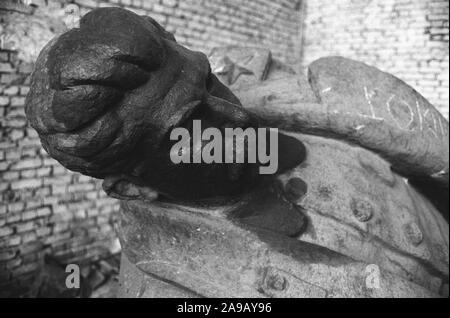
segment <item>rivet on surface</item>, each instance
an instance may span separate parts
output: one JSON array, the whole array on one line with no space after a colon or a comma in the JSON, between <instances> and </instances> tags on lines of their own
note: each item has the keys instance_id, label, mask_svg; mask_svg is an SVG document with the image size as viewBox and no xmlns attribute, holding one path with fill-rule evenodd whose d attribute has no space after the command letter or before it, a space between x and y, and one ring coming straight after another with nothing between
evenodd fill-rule
<instances>
[{"instance_id":1,"label":"rivet on surface","mask_svg":"<svg viewBox=\"0 0 450 318\"><path fill-rule=\"evenodd\" d=\"M284 191L287 198L291 200L298 200L302 197L307 193L307 186L306 182L299 178L293 178L289 179L285 186Z\"/></svg>"},{"instance_id":2,"label":"rivet on surface","mask_svg":"<svg viewBox=\"0 0 450 318\"><path fill-rule=\"evenodd\" d=\"M361 222L366 222L370 220L373 214L373 209L372 205L368 202L364 200L358 199L352 199L351 206L352 211L355 217Z\"/></svg>"},{"instance_id":3,"label":"rivet on surface","mask_svg":"<svg viewBox=\"0 0 450 318\"><path fill-rule=\"evenodd\" d=\"M423 236L422 232L416 222L411 222L407 224L405 224L403 229L405 235L410 242L415 246L419 245L423 240Z\"/></svg>"},{"instance_id":4,"label":"rivet on surface","mask_svg":"<svg viewBox=\"0 0 450 318\"><path fill-rule=\"evenodd\" d=\"M272 289L274 290L281 291L285 290L287 286L287 282L286 278L278 274L272 274L274 275L270 275L267 279L267 286Z\"/></svg>"}]
</instances>

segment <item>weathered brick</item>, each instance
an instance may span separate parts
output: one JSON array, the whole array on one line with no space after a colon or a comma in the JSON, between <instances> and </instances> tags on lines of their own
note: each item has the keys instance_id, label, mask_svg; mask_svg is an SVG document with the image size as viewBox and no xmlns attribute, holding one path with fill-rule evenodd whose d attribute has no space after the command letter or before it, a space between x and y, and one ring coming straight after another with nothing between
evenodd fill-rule
<instances>
[{"instance_id":1,"label":"weathered brick","mask_svg":"<svg viewBox=\"0 0 450 318\"><path fill-rule=\"evenodd\" d=\"M0 62L0 72L3 73L10 73L14 71L14 69L11 65L10 63L6 63L2 62L1 64Z\"/></svg>"},{"instance_id":2,"label":"weathered brick","mask_svg":"<svg viewBox=\"0 0 450 318\"><path fill-rule=\"evenodd\" d=\"M27 232L22 234L22 244L24 244L35 241L37 238L37 236L35 232L33 231L29 232Z\"/></svg>"},{"instance_id":3,"label":"weathered brick","mask_svg":"<svg viewBox=\"0 0 450 318\"><path fill-rule=\"evenodd\" d=\"M10 84L14 84L20 81L21 81L22 78L23 77L18 74L7 74L5 73L0 75L0 83Z\"/></svg>"},{"instance_id":4,"label":"weathered brick","mask_svg":"<svg viewBox=\"0 0 450 318\"><path fill-rule=\"evenodd\" d=\"M73 184L68 186L67 188L68 192L85 192L89 191L94 190L94 185L89 183L82 183L78 184Z\"/></svg>"},{"instance_id":5,"label":"weathered brick","mask_svg":"<svg viewBox=\"0 0 450 318\"><path fill-rule=\"evenodd\" d=\"M0 106L5 106L9 105L10 101L10 99L6 96L0 96Z\"/></svg>"},{"instance_id":6,"label":"weathered brick","mask_svg":"<svg viewBox=\"0 0 450 318\"><path fill-rule=\"evenodd\" d=\"M0 51L0 61L5 62L9 60L9 57L8 52L4 51Z\"/></svg>"},{"instance_id":7,"label":"weathered brick","mask_svg":"<svg viewBox=\"0 0 450 318\"><path fill-rule=\"evenodd\" d=\"M3 171L1 172L8 170L10 166L10 163L5 161L1 161L0 164L0 171ZM3 178L4 180L4 175Z\"/></svg>"},{"instance_id":8,"label":"weathered brick","mask_svg":"<svg viewBox=\"0 0 450 318\"><path fill-rule=\"evenodd\" d=\"M22 264L22 259L19 257L15 257L17 258L14 258L5 262L5 263L7 270L9 270L17 268Z\"/></svg>"},{"instance_id":9,"label":"weathered brick","mask_svg":"<svg viewBox=\"0 0 450 318\"><path fill-rule=\"evenodd\" d=\"M8 151L16 145L13 142L9 141L0 141L0 149L6 149Z\"/></svg>"},{"instance_id":10,"label":"weathered brick","mask_svg":"<svg viewBox=\"0 0 450 318\"><path fill-rule=\"evenodd\" d=\"M51 187L51 191L52 195L59 195L67 193L67 186L64 184L53 184Z\"/></svg>"},{"instance_id":11,"label":"weathered brick","mask_svg":"<svg viewBox=\"0 0 450 318\"><path fill-rule=\"evenodd\" d=\"M71 237L72 234L69 232L64 232L62 233L55 234L47 237L43 240L44 244L53 244L57 242L64 242Z\"/></svg>"},{"instance_id":12,"label":"weathered brick","mask_svg":"<svg viewBox=\"0 0 450 318\"><path fill-rule=\"evenodd\" d=\"M14 85L15 86L10 86L4 89L3 93L6 95L17 95L19 92L19 87Z\"/></svg>"},{"instance_id":13,"label":"weathered brick","mask_svg":"<svg viewBox=\"0 0 450 318\"><path fill-rule=\"evenodd\" d=\"M51 228L47 227L42 227L37 229L36 228L36 233L38 237L43 237L48 236L51 232Z\"/></svg>"},{"instance_id":14,"label":"weathered brick","mask_svg":"<svg viewBox=\"0 0 450 318\"><path fill-rule=\"evenodd\" d=\"M16 171L7 171L3 173L2 174L2 179L5 180L11 181L12 180L18 180L19 178L20 173ZM5 170L9 168L9 166L10 165L6 164L6 168ZM2 170L3 169L0 169L1 172ZM0 167L1 168L1 164Z\"/></svg>"},{"instance_id":15,"label":"weathered brick","mask_svg":"<svg viewBox=\"0 0 450 318\"><path fill-rule=\"evenodd\" d=\"M10 224L15 223L21 220L22 218L22 216L20 212L16 213L8 213L6 217L7 224Z\"/></svg>"},{"instance_id":16,"label":"weathered brick","mask_svg":"<svg viewBox=\"0 0 450 318\"><path fill-rule=\"evenodd\" d=\"M91 177L79 174L76 176L78 177L77 180L79 183L83 183L92 182L90 181L95 180Z\"/></svg>"},{"instance_id":17,"label":"weathered brick","mask_svg":"<svg viewBox=\"0 0 450 318\"><path fill-rule=\"evenodd\" d=\"M54 159L50 157L45 157L47 158L44 158L43 164L46 166L59 166L60 164Z\"/></svg>"},{"instance_id":18,"label":"weathered brick","mask_svg":"<svg viewBox=\"0 0 450 318\"><path fill-rule=\"evenodd\" d=\"M76 210L73 214L75 218L82 219L86 218L86 211L84 210Z\"/></svg>"},{"instance_id":19,"label":"weathered brick","mask_svg":"<svg viewBox=\"0 0 450 318\"><path fill-rule=\"evenodd\" d=\"M42 164L42 160L39 158L30 158L26 159L23 159L19 161L13 165L11 167L12 170L20 170L36 168L40 167Z\"/></svg>"},{"instance_id":20,"label":"weathered brick","mask_svg":"<svg viewBox=\"0 0 450 318\"><path fill-rule=\"evenodd\" d=\"M42 177L49 176L51 172L51 167L43 167L45 168L41 168L36 170L37 174L37 176Z\"/></svg>"},{"instance_id":21,"label":"weathered brick","mask_svg":"<svg viewBox=\"0 0 450 318\"><path fill-rule=\"evenodd\" d=\"M38 216L38 217L47 216L51 214L51 209L48 207L42 207L44 208L37 209L36 212Z\"/></svg>"},{"instance_id":22,"label":"weathered brick","mask_svg":"<svg viewBox=\"0 0 450 318\"><path fill-rule=\"evenodd\" d=\"M178 1L176 0L162 0L162 4L165 6L172 7L176 7L178 5Z\"/></svg>"},{"instance_id":23,"label":"weathered brick","mask_svg":"<svg viewBox=\"0 0 450 318\"><path fill-rule=\"evenodd\" d=\"M8 236L12 234L15 231L12 228L8 227L4 227L0 228L0 237Z\"/></svg>"},{"instance_id":24,"label":"weathered brick","mask_svg":"<svg viewBox=\"0 0 450 318\"><path fill-rule=\"evenodd\" d=\"M21 96L25 96L27 95L29 91L29 87L27 86L20 86L20 94Z\"/></svg>"},{"instance_id":25,"label":"weathered brick","mask_svg":"<svg viewBox=\"0 0 450 318\"><path fill-rule=\"evenodd\" d=\"M32 72L33 68L33 64L31 63L21 63L18 69L19 73L28 74L30 74Z\"/></svg>"},{"instance_id":26,"label":"weathered brick","mask_svg":"<svg viewBox=\"0 0 450 318\"><path fill-rule=\"evenodd\" d=\"M64 232L68 230L69 230L70 224L69 222L59 222L53 226L53 233L59 233Z\"/></svg>"},{"instance_id":27,"label":"weathered brick","mask_svg":"<svg viewBox=\"0 0 450 318\"><path fill-rule=\"evenodd\" d=\"M24 159L30 157L35 157L36 155L37 150L36 147L22 147L21 158Z\"/></svg>"},{"instance_id":28,"label":"weathered brick","mask_svg":"<svg viewBox=\"0 0 450 318\"><path fill-rule=\"evenodd\" d=\"M30 254L26 254L22 255L21 253L22 262L25 264L33 263L37 263L39 259L38 255L37 254L39 253L28 253ZM19 278L22 280L28 275L23 275ZM30 280L33 281L35 280Z\"/></svg>"},{"instance_id":29,"label":"weathered brick","mask_svg":"<svg viewBox=\"0 0 450 318\"><path fill-rule=\"evenodd\" d=\"M97 7L97 1L93 0L76 0L76 3L81 6L86 7L93 8Z\"/></svg>"},{"instance_id":30,"label":"weathered brick","mask_svg":"<svg viewBox=\"0 0 450 318\"><path fill-rule=\"evenodd\" d=\"M68 170L61 165L54 165L52 168L52 174L53 176L64 175L68 173Z\"/></svg>"},{"instance_id":31,"label":"weathered brick","mask_svg":"<svg viewBox=\"0 0 450 318\"><path fill-rule=\"evenodd\" d=\"M14 107L23 106L25 105L25 97L21 96L15 96L11 98L10 105Z\"/></svg>"},{"instance_id":32,"label":"weathered brick","mask_svg":"<svg viewBox=\"0 0 450 318\"><path fill-rule=\"evenodd\" d=\"M11 188L14 190L29 188L37 188L41 186L42 184L42 179L26 179L22 180L14 181L11 183Z\"/></svg>"},{"instance_id":33,"label":"weathered brick","mask_svg":"<svg viewBox=\"0 0 450 318\"><path fill-rule=\"evenodd\" d=\"M35 195L39 197L43 197L48 196L51 194L51 187L49 186L46 186L38 188L35 191Z\"/></svg>"},{"instance_id":34,"label":"weathered brick","mask_svg":"<svg viewBox=\"0 0 450 318\"><path fill-rule=\"evenodd\" d=\"M42 200L40 199L36 199L32 200L27 200L25 208L28 210L35 209L42 206Z\"/></svg>"},{"instance_id":35,"label":"weathered brick","mask_svg":"<svg viewBox=\"0 0 450 318\"><path fill-rule=\"evenodd\" d=\"M32 210L28 211L26 211L22 213L21 219L24 221L30 220L36 218L37 216L37 215L36 211Z\"/></svg>"},{"instance_id":36,"label":"weathered brick","mask_svg":"<svg viewBox=\"0 0 450 318\"><path fill-rule=\"evenodd\" d=\"M99 215L99 211L100 210L96 209L90 208L92 209L87 210L87 217L93 217Z\"/></svg>"},{"instance_id":37,"label":"weathered brick","mask_svg":"<svg viewBox=\"0 0 450 318\"><path fill-rule=\"evenodd\" d=\"M51 222L58 222L65 221L73 219L73 216L70 210L69 212L66 206L62 204L59 204L53 207L54 216L53 214L51 218L50 219Z\"/></svg>"},{"instance_id":38,"label":"weathered brick","mask_svg":"<svg viewBox=\"0 0 450 318\"><path fill-rule=\"evenodd\" d=\"M23 211L24 207L25 207L25 203L20 201L18 202L16 202L8 204L8 212L11 213L17 213Z\"/></svg>"},{"instance_id":39,"label":"weathered brick","mask_svg":"<svg viewBox=\"0 0 450 318\"><path fill-rule=\"evenodd\" d=\"M39 268L39 264L37 263L29 263L31 264L26 264L21 266L14 270L13 275L14 276L20 276L26 273L29 273L37 271Z\"/></svg>"},{"instance_id":40,"label":"weathered brick","mask_svg":"<svg viewBox=\"0 0 450 318\"><path fill-rule=\"evenodd\" d=\"M38 138L38 134L36 130L31 128L27 128L29 129L26 129L27 135L29 138L36 138L36 139Z\"/></svg>"},{"instance_id":41,"label":"weathered brick","mask_svg":"<svg viewBox=\"0 0 450 318\"><path fill-rule=\"evenodd\" d=\"M16 161L20 159L22 154L21 150L16 148L9 148L11 149L7 149L5 153L5 158L10 161Z\"/></svg>"},{"instance_id":42,"label":"weathered brick","mask_svg":"<svg viewBox=\"0 0 450 318\"><path fill-rule=\"evenodd\" d=\"M21 237L17 235L13 235L15 236L8 236L7 243L6 245L10 247L12 247L20 245L21 241Z\"/></svg>"},{"instance_id":43,"label":"weathered brick","mask_svg":"<svg viewBox=\"0 0 450 318\"><path fill-rule=\"evenodd\" d=\"M5 124L6 127L17 128L22 128L26 126L27 122L25 117L12 117L7 120Z\"/></svg>"},{"instance_id":44,"label":"weathered brick","mask_svg":"<svg viewBox=\"0 0 450 318\"><path fill-rule=\"evenodd\" d=\"M86 199L89 200L94 201L98 198L98 194L95 192L88 192L90 193L86 193Z\"/></svg>"},{"instance_id":45,"label":"weathered brick","mask_svg":"<svg viewBox=\"0 0 450 318\"><path fill-rule=\"evenodd\" d=\"M1 193L5 191L9 188L9 184L4 182L0 182L0 193Z\"/></svg>"},{"instance_id":46,"label":"weathered brick","mask_svg":"<svg viewBox=\"0 0 450 318\"><path fill-rule=\"evenodd\" d=\"M11 260L12 259L16 257L17 251L12 249L7 249L9 250L0 251L0 262L5 261Z\"/></svg>"},{"instance_id":47,"label":"weathered brick","mask_svg":"<svg viewBox=\"0 0 450 318\"><path fill-rule=\"evenodd\" d=\"M16 232L19 233L25 232L29 231L33 229L35 225L35 223L31 221L27 222L26 222L15 225Z\"/></svg>"},{"instance_id":48,"label":"weathered brick","mask_svg":"<svg viewBox=\"0 0 450 318\"><path fill-rule=\"evenodd\" d=\"M17 129L13 129L8 135L11 140L15 141L20 139L24 137L24 131L22 130Z\"/></svg>"},{"instance_id":49,"label":"weathered brick","mask_svg":"<svg viewBox=\"0 0 450 318\"><path fill-rule=\"evenodd\" d=\"M20 172L20 175L22 179L26 179L35 177L36 175L36 170L32 169L28 169L30 170L24 170Z\"/></svg>"}]
</instances>

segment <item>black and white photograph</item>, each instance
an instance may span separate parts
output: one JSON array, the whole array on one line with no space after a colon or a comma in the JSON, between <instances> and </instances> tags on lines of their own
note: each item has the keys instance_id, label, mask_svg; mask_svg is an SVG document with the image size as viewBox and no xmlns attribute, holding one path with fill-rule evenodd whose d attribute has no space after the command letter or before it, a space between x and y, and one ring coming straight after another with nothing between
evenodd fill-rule
<instances>
[{"instance_id":1,"label":"black and white photograph","mask_svg":"<svg viewBox=\"0 0 450 318\"><path fill-rule=\"evenodd\" d=\"M0 0L0 299L37 298L151 298L150 305L164 304L164 313L177 314L279 313L292 299L357 298L449 298L449 0Z\"/></svg>"}]
</instances>

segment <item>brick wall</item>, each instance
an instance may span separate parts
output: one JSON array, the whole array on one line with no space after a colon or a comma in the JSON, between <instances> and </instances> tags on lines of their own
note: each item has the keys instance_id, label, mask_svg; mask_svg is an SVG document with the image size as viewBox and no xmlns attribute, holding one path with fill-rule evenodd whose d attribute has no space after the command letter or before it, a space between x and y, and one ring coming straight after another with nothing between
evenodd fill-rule
<instances>
[{"instance_id":1,"label":"brick wall","mask_svg":"<svg viewBox=\"0 0 450 318\"><path fill-rule=\"evenodd\" d=\"M327 55L340 55L369 63L393 74L404 80L411 85L436 106L448 117L449 107L449 0L338 0L334 1L322 0L306 0L304 27L303 57L302 64L306 65L317 58Z\"/></svg>"},{"instance_id":2,"label":"brick wall","mask_svg":"<svg viewBox=\"0 0 450 318\"><path fill-rule=\"evenodd\" d=\"M0 296L21 295L25 293L40 270L45 254L56 256L65 263L89 261L108 253L115 238L113 229L115 212L118 208L117 202L103 194L99 181L68 171L45 153L34 130L27 125L24 113L24 100L28 91L29 75L33 66L33 62L41 48L54 34L60 32L62 23L69 27L76 24L76 18L97 6L121 5L140 14L149 14L174 34L179 42L196 50L207 52L213 47L233 44L269 47L278 58L287 61L296 61L300 55L299 26L299 1L277 0L231 1L213 0L162 0L134 1L128 0L104 2L88 0L70 1L31 1L37 8L34 12L28 7L18 5L19 1L15 0L8 1L8 7L3 6L6 0L0 0L1 37L0 64L0 284Z\"/></svg>"},{"instance_id":3,"label":"brick wall","mask_svg":"<svg viewBox=\"0 0 450 318\"><path fill-rule=\"evenodd\" d=\"M68 262L75 260L79 262L92 257L98 257L108 253L108 247L114 239L112 214L117 208L115 200L108 198L101 190L101 184L90 178L69 172L53 159L49 158L41 146L36 132L27 125L24 112L24 100L28 90L28 76L32 65L18 60L16 52L1 50L0 55L0 189L1 196L0 211L0 295L8 291L19 292L28 286L42 262L45 254L54 255ZM14 290L10 290L2 285L13 283Z\"/></svg>"},{"instance_id":4,"label":"brick wall","mask_svg":"<svg viewBox=\"0 0 450 318\"><path fill-rule=\"evenodd\" d=\"M235 0L112 0L108 1L82 0L73 1L83 7L82 13L86 12L87 8L118 5L143 15L150 15L169 31L174 34L178 42L192 49L208 53L214 47L228 45L243 45L269 48L276 57L288 62L295 62L299 60L300 52L299 29L301 25L299 12L301 0L253 0L249 1Z\"/></svg>"}]
</instances>

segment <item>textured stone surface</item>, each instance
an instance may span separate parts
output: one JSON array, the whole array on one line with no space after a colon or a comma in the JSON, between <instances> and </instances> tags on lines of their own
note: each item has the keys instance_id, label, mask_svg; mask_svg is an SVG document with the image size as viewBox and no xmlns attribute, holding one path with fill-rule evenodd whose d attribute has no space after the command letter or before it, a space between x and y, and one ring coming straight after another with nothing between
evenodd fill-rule
<instances>
[{"instance_id":1,"label":"textured stone surface","mask_svg":"<svg viewBox=\"0 0 450 318\"><path fill-rule=\"evenodd\" d=\"M284 70L285 76L270 77L272 70L267 70L267 65L259 66L269 75L264 78L249 77L246 82L237 82L231 85L243 105L267 120L267 124L277 122L278 126L290 130L295 130L315 134L341 138L375 151L388 160L395 171L412 178L429 178L448 188L449 164L448 160L449 146L449 123L432 105L413 89L402 81L391 75L362 63L339 57L329 57L317 60L309 66L308 81L300 75L293 75ZM229 56L229 52L223 51L222 56ZM213 59L218 59L219 53Z\"/></svg>"},{"instance_id":2,"label":"textured stone surface","mask_svg":"<svg viewBox=\"0 0 450 318\"><path fill-rule=\"evenodd\" d=\"M324 77L342 89L341 93L331 105L326 105L321 95L333 90L317 91L317 82L303 80L286 70L276 78L249 75L230 84L227 72L234 72L233 66L217 72L251 111L263 118L267 125L288 129L291 137L304 141L307 151L306 161L293 169L277 177L283 189L278 196L284 197L305 215L304 229L293 237L285 226L270 228L257 222L250 224L232 216L245 214L260 206L251 200L251 193L241 197L238 203L221 206L198 207L154 202L147 205L137 201L123 202L119 231L124 253L122 284L130 283L129 288L143 288L139 295L152 295L153 288L136 280L127 280L127 273L138 269L157 280L170 281L175 290L208 297L427 297L446 296L449 262L448 223L426 197L390 168L396 162L383 159L351 135L339 134L339 124L345 125L352 112L336 113L335 117L326 117L327 111L335 104L350 110L363 106L353 101L359 97L350 86L364 83L365 78L394 81L403 98L419 98L413 90L398 80L367 66L348 60L342 60L344 67L331 58L328 65L331 73ZM244 49L229 48L216 51L212 58L221 61L220 51L226 56L234 56L234 63L241 64L239 58ZM374 266L380 271L380 288L371 288L367 281L368 270ZM277 86L282 81L294 84L289 94L274 95L271 85ZM295 216L274 207L259 215L276 214L279 220L288 219L295 220ZM359 66L360 81L349 72L344 76L334 76L334 71L345 73L347 64ZM266 207L277 202L276 196L258 195ZM252 73L259 73L257 67L267 69L265 74L271 74L271 68L260 63ZM390 139L370 135L376 141L388 143ZM384 126L397 122L393 116ZM420 161L413 167L421 172ZM410 148L412 158L417 148ZM442 139L444 151L448 145ZM399 113L402 119L409 114ZM269 89L260 90L261 85Z\"/></svg>"},{"instance_id":3,"label":"textured stone surface","mask_svg":"<svg viewBox=\"0 0 450 318\"><path fill-rule=\"evenodd\" d=\"M449 163L449 123L429 102L413 89L398 78L361 63L338 57L318 59L309 66L309 82L319 101L325 107L330 123L328 127L329 131L340 135L344 138L354 140L363 146L379 153L390 161L394 169L405 175L412 176L428 176L448 185Z\"/></svg>"},{"instance_id":4,"label":"textured stone surface","mask_svg":"<svg viewBox=\"0 0 450 318\"><path fill-rule=\"evenodd\" d=\"M320 221L315 215L320 212L306 207L307 214L312 220L305 235L296 240L258 227L249 228L227 218L228 213L233 211L233 206L203 209L157 204L150 205L128 200L123 206L119 231L124 249L121 278L121 295L129 297L162 296L170 297L181 295L215 297L434 297L438 295L442 282L448 274L437 275L428 273L428 267L423 265L412 255L405 256L402 251L393 249L384 263L375 256L388 248L382 244L378 247L370 238L371 233L354 235L351 225L345 226L336 222L334 217L322 216ZM369 289L366 284L368 264L378 264L380 268L380 289ZM340 248L326 244L321 240L327 237L340 244ZM366 249L374 252L374 258L363 255L355 256ZM395 267L398 262L407 268ZM346 213L352 215L349 206ZM350 252L352 257L343 256ZM335 235L340 228L343 232ZM342 254L333 252L338 249Z\"/></svg>"}]
</instances>

